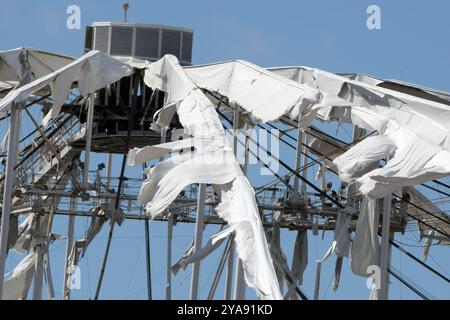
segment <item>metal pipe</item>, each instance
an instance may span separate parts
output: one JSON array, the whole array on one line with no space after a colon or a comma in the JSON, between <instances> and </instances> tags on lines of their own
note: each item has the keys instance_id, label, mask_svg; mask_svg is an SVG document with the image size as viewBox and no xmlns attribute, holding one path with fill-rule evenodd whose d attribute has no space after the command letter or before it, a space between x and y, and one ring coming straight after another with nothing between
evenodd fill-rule
<instances>
[{"instance_id":1,"label":"metal pipe","mask_svg":"<svg viewBox=\"0 0 450 320\"><path fill-rule=\"evenodd\" d=\"M55 294L54 290L53 281L51 270L50 256L49 251L47 251L45 257L46 261L45 262L45 268L44 273L46 277L47 286L47 290L48 298L52 300L53 299L55 298Z\"/></svg>"},{"instance_id":2,"label":"metal pipe","mask_svg":"<svg viewBox=\"0 0 450 320\"><path fill-rule=\"evenodd\" d=\"M32 299L35 300L42 300L42 291L43 269L43 251L42 244L38 245L35 247L36 252L35 270L34 279L33 294Z\"/></svg>"},{"instance_id":3,"label":"metal pipe","mask_svg":"<svg viewBox=\"0 0 450 320\"><path fill-rule=\"evenodd\" d=\"M297 173L299 169L300 171L301 165L301 156L303 151L302 140L302 131L300 118L298 122L297 140L296 153L295 170ZM294 193L298 193L299 189L299 178L296 174L294 177Z\"/></svg>"},{"instance_id":4,"label":"metal pipe","mask_svg":"<svg viewBox=\"0 0 450 320\"><path fill-rule=\"evenodd\" d=\"M90 93L88 100L88 108L86 126L85 131L86 129L86 138L85 155L84 159L83 182L83 189L86 190L88 189L89 180L88 176L90 163L90 158L92 138L92 133L93 119L95 103L95 93Z\"/></svg>"},{"instance_id":5,"label":"metal pipe","mask_svg":"<svg viewBox=\"0 0 450 320\"><path fill-rule=\"evenodd\" d=\"M237 256L235 267L236 270L234 276L235 276L234 285L234 300L240 300L245 299L245 282L243 265L241 260ZM240 118L239 106L235 104L234 106L233 125L233 148L235 156L237 157L237 152L238 134ZM247 136L246 134L246 139L248 139Z\"/></svg>"},{"instance_id":6,"label":"metal pipe","mask_svg":"<svg viewBox=\"0 0 450 320\"><path fill-rule=\"evenodd\" d=\"M173 230L173 217L171 213L170 212L168 213L167 230L168 234L167 239L167 250L166 283L166 300L171 300L171 294L172 274L171 270L172 260L172 252Z\"/></svg>"},{"instance_id":7,"label":"metal pipe","mask_svg":"<svg viewBox=\"0 0 450 320\"><path fill-rule=\"evenodd\" d=\"M64 269L64 275L63 280L64 278L62 297L63 300L70 300L70 289L68 285L69 273L68 266L69 268L69 257L73 246L75 222L76 215L71 215L69 216L67 236L66 251ZM70 203L70 212L76 213L77 209L77 199L73 196Z\"/></svg>"},{"instance_id":8,"label":"metal pipe","mask_svg":"<svg viewBox=\"0 0 450 320\"><path fill-rule=\"evenodd\" d=\"M147 280L147 290L148 300L152 300L152 290L151 273L151 269L150 242L150 238L149 221L145 219L144 223L145 227L145 232L146 252L146 260Z\"/></svg>"},{"instance_id":9,"label":"metal pipe","mask_svg":"<svg viewBox=\"0 0 450 320\"><path fill-rule=\"evenodd\" d=\"M232 234L228 239L225 249L220 261L214 278L212 284L210 291L208 295L208 300L212 300L214 297L217 287L228 257L230 253L231 245L232 245L234 236Z\"/></svg>"},{"instance_id":10,"label":"metal pipe","mask_svg":"<svg viewBox=\"0 0 450 320\"><path fill-rule=\"evenodd\" d=\"M201 250L202 244L203 226L204 226L203 222L205 205L206 195L206 184L199 184L199 189L197 211L197 216L195 228L194 250L194 254ZM200 273L200 261L198 260L193 263L191 283L190 300L198 300L199 271Z\"/></svg>"},{"instance_id":11,"label":"metal pipe","mask_svg":"<svg viewBox=\"0 0 450 320\"><path fill-rule=\"evenodd\" d=\"M225 289L225 295L224 300L231 300L231 295L233 276L234 261L235 251L235 246L234 241L231 245L230 250L227 261L227 269Z\"/></svg>"},{"instance_id":12,"label":"metal pipe","mask_svg":"<svg viewBox=\"0 0 450 320\"><path fill-rule=\"evenodd\" d=\"M314 293L313 300L319 300L320 285L321 269L321 261L317 261L316 264L316 275Z\"/></svg>"},{"instance_id":13,"label":"metal pipe","mask_svg":"<svg viewBox=\"0 0 450 320\"><path fill-rule=\"evenodd\" d=\"M11 108L10 127L10 134L8 144L8 150L5 181L4 186L3 203L0 234L0 299L2 298L4 278L5 265L8 249L9 228L13 186L15 182L14 167L17 161L20 120L20 110L21 106L13 103Z\"/></svg>"},{"instance_id":14,"label":"metal pipe","mask_svg":"<svg viewBox=\"0 0 450 320\"><path fill-rule=\"evenodd\" d=\"M148 219L144 221L145 233L146 256L146 260L147 282L147 292L148 300L152 300L152 295L151 268L151 261L150 234L150 230L149 221ZM145 163L143 164L144 174L144 179L145 177L145 169L147 168L147 164ZM141 207L141 213L142 211L142 205Z\"/></svg>"},{"instance_id":15,"label":"metal pipe","mask_svg":"<svg viewBox=\"0 0 450 320\"><path fill-rule=\"evenodd\" d=\"M244 300L245 298L245 291L246 287L244 275L244 270L242 260L238 257L237 256L236 263L235 283L234 292L234 300Z\"/></svg>"},{"instance_id":16,"label":"metal pipe","mask_svg":"<svg viewBox=\"0 0 450 320\"><path fill-rule=\"evenodd\" d=\"M390 193L383 200L383 215L382 228L380 254L380 271L381 278L379 291L378 298L380 300L388 300L389 284L389 275L388 273L391 249L390 248L390 243L391 238L390 226L392 203L391 204L392 197Z\"/></svg>"},{"instance_id":17,"label":"metal pipe","mask_svg":"<svg viewBox=\"0 0 450 320\"><path fill-rule=\"evenodd\" d=\"M130 113L129 122L126 140L122 162L119 182L116 195L114 212L112 216L111 221L106 247L99 278L94 299L98 300L102 284L108 258L114 230L114 227L116 223L116 213L120 210L120 206L121 194L123 190L124 178L126 165L127 155L129 148L131 133L134 121L136 109L136 102L138 90L138 86L139 85L135 84L134 88Z\"/></svg>"},{"instance_id":18,"label":"metal pipe","mask_svg":"<svg viewBox=\"0 0 450 320\"><path fill-rule=\"evenodd\" d=\"M112 163L112 157L113 157L112 153L109 153L108 156L107 166L106 171L107 171L106 184L106 189L109 193L111 183L111 179Z\"/></svg>"},{"instance_id":19,"label":"metal pipe","mask_svg":"<svg viewBox=\"0 0 450 320\"><path fill-rule=\"evenodd\" d=\"M305 180L307 179L308 171L309 166L308 165L307 161L308 157L308 150L303 147L307 142L307 135L303 133L302 137L301 148L301 152L303 155L302 171L302 175L304 179L302 182L301 189L302 194L307 200L307 193Z\"/></svg>"}]
</instances>

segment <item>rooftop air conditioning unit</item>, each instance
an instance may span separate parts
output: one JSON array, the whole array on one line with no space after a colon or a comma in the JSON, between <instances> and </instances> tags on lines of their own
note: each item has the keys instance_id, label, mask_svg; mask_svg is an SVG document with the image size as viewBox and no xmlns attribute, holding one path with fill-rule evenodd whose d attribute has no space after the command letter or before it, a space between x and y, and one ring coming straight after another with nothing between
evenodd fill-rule
<instances>
[{"instance_id":1,"label":"rooftop air conditioning unit","mask_svg":"<svg viewBox=\"0 0 450 320\"><path fill-rule=\"evenodd\" d=\"M85 51L98 50L112 56L131 57L152 61L156 61L166 54L171 54L177 57L182 65L190 65L192 60L193 30L183 28L167 26L143 24L128 23L96 22L91 27L86 27L85 40Z\"/></svg>"}]
</instances>

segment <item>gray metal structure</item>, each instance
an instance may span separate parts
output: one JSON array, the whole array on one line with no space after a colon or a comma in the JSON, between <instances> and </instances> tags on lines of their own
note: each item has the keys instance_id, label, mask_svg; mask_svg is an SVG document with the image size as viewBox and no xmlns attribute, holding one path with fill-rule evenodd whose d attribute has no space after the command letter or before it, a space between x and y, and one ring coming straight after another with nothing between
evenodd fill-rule
<instances>
[{"instance_id":1,"label":"gray metal structure","mask_svg":"<svg viewBox=\"0 0 450 320\"><path fill-rule=\"evenodd\" d=\"M78 254L78 248L86 249L89 243L106 221L111 220L118 224L127 219L149 221L137 199L138 188L142 182L142 178L128 180L119 197L121 201L120 212L112 210L120 177L112 174L110 159L106 169L100 166L98 170L90 171L88 164L91 151L109 154L121 153L126 140L130 148L160 143L170 137L170 131L179 127L176 118L162 135L149 129L153 115L162 105L164 93L153 91L145 87L138 76L133 75L99 91L90 97L87 111L74 90L71 103L65 105L60 116L53 120L45 131L37 126L35 133L19 144L19 157L15 168L9 166L7 172L0 178L2 189L6 189L5 196L11 198L11 209L3 207L10 215L8 220L3 214L2 227L9 227L10 220L17 223L18 216L32 215L37 223L44 223L48 228L43 228L40 235L32 234L38 241L34 243L41 263L49 252L45 250L52 241L52 217L57 215L68 216L68 240L65 268L71 263L71 254ZM289 173L255 190L262 221L268 235L281 228L294 231L303 230L334 230L338 211L350 200L355 205L361 200L357 197L348 198L344 190L337 192L327 187L326 182L308 182L307 169L327 155L317 156L317 150L304 144L306 136L327 135L316 128L300 133L298 122L283 118L280 123L271 124L286 133L281 139L285 144L288 139L297 156L295 168L285 167ZM193 31L189 29L141 24L100 22L87 29L85 49L100 50L112 56L129 57L154 61L166 54L175 54L185 66L191 64L192 54ZM177 223L193 223L197 225L193 250L200 250L204 224L226 224L216 213L217 198L210 186L202 185L189 187L181 194L164 217L157 219L168 222L169 236L167 240L168 264L170 268L173 225ZM409 203L405 200L386 199L379 228L383 235L383 288L380 298L388 299L388 278L390 246L395 233L404 233L411 218L406 215ZM227 288L224 297L231 298L232 267L235 271L234 298L243 298L243 271L231 245L226 247L223 262L216 275L219 279L228 258ZM239 131L242 116L238 106L228 104L210 93L210 98L222 101L218 109L225 127ZM81 246L73 237L74 219L79 216L92 218L93 233L91 239L85 239ZM36 269L33 296L37 300L42 297L43 275L42 264ZM193 267L191 298L197 300L200 262L196 262ZM245 142L235 138L234 145L243 144L247 155L252 152L249 146L252 137L245 137ZM166 298L171 299L171 271L168 267L167 275ZM353 142L347 144L335 138L327 136L339 148L348 149ZM131 124L127 110L133 103L136 110L136 120ZM85 155L82 181L72 178L80 176L80 166L82 151ZM70 299L66 275L64 285L62 299ZM357 215L350 221L349 232L355 229ZM77 202L92 208L86 211L77 209ZM213 282L209 297L214 297L217 282ZM307 298L299 288L296 293L299 298ZM15 153L12 145L5 156ZM289 135L288 130L297 130L298 134ZM11 121L18 122L15 110ZM14 168L15 182L11 179ZM269 130L269 126L261 126L262 129Z\"/></svg>"}]
</instances>

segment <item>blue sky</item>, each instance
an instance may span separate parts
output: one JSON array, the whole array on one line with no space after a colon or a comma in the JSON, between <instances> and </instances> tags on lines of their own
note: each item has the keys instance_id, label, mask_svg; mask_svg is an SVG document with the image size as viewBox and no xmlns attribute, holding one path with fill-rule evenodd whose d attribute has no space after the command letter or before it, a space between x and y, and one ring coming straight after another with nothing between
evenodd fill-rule
<instances>
[{"instance_id":1,"label":"blue sky","mask_svg":"<svg viewBox=\"0 0 450 320\"><path fill-rule=\"evenodd\" d=\"M448 38L450 27L450 3L444 0L424 1L374 1L357 0L335 1L207 1L203 0L185 1L145 1L131 0L128 18L132 22L173 25L195 29L193 57L194 64L233 59L245 59L262 66L307 65L335 72L353 72L369 74L385 78L394 78L435 88L450 91L450 45ZM121 21L123 14L120 0L72 1L10 1L0 0L1 50L25 46L77 56L82 55L84 27L95 21ZM145 277L144 226L140 222L128 221L116 231L101 297L116 299L145 299ZM366 299L370 293L365 287L365 279L351 275L347 259L344 264L341 287L335 294L328 287L334 267L334 257L323 266L321 299ZM82 263L82 290L73 292L73 298L85 299L93 297L107 235L105 230L93 244ZM443 282L406 257L394 251L392 264L439 298L450 298L450 289ZM164 298L165 260L164 256L166 229L165 224L155 223L151 226L152 244L153 291L155 298ZM310 235L310 263L305 275L304 289L311 297L314 284L315 260L321 257L331 242L332 234L327 234L324 239ZM175 228L173 259L178 259L193 238L193 227L179 224ZM56 291L60 293L62 282L62 262L65 245L64 241L58 241L51 253ZM205 297L209 289L208 285L218 262L218 252L206 260L202 267L200 297ZM433 247L429 263L448 275L450 263L448 248ZM190 267L174 279L174 298L187 299L190 280ZM74 3L81 8L82 30L68 30L66 26L66 7ZM382 30L368 30L366 26L366 9L371 3L381 7ZM397 299L418 298L392 279L391 297ZM290 257L295 234L284 232L282 241ZM77 236L82 238L87 221L79 219L77 223ZM55 225L57 232L64 234L66 220L58 218ZM408 234L400 240L408 244L417 244L417 236ZM256 175L257 168L251 168L252 180L258 185L264 181ZM293 153L283 147L283 157L293 164ZM106 155L97 155L92 165L106 161ZM129 169L126 176L140 176L139 169ZM345 140L346 132L334 128L333 132ZM207 227L204 237L217 231L216 227ZM413 253L420 257L421 248L407 247ZM13 256L8 262L9 270L19 258ZM115 157L115 171L119 170L119 157ZM0 128L3 133L7 123L1 122ZM220 285L217 296L222 297L223 289ZM248 290L248 297L255 296Z\"/></svg>"}]
</instances>

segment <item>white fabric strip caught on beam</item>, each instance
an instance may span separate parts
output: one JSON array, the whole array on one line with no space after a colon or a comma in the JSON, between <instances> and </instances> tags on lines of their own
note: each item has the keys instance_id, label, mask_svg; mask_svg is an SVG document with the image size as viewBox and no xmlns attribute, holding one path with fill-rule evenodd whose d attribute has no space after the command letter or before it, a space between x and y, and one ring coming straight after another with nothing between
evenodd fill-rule
<instances>
[{"instance_id":1,"label":"white fabric strip caught on beam","mask_svg":"<svg viewBox=\"0 0 450 320\"><path fill-rule=\"evenodd\" d=\"M66 100L73 83L78 81L78 87L81 95L85 97L98 90L131 74L134 71L127 65L98 51L91 51L69 64L47 75L37 79L27 84L12 91L0 101L0 116L4 116L8 111L13 103L18 103L23 102L29 97L43 88L50 85L53 98L53 105L51 110L44 119L44 127L50 119L58 114L62 106Z\"/></svg>"},{"instance_id":2,"label":"white fabric strip caught on beam","mask_svg":"<svg viewBox=\"0 0 450 320\"><path fill-rule=\"evenodd\" d=\"M259 214L253 189L243 173L226 140L225 132L212 103L192 81L183 70L174 56L168 55L151 65L146 71L144 80L148 86L166 92L165 101L165 107L175 106L181 123L185 129L187 135L191 135L197 139L208 141L212 137L216 137L216 143L203 143L196 146L196 154L189 153L174 157L158 164L150 173L142 188L140 198L146 205L147 212L153 216L160 214L168 207L182 189L193 183L211 183L222 201L217 208L217 213L235 229L235 241L239 258L243 261L246 281L249 286L255 289L261 299L283 299L281 294ZM135 155L139 155L139 151L135 150L130 153L129 163L137 164ZM221 162L215 163L218 159L229 159Z\"/></svg>"},{"instance_id":3,"label":"white fabric strip caught on beam","mask_svg":"<svg viewBox=\"0 0 450 320\"><path fill-rule=\"evenodd\" d=\"M238 60L200 66L189 67L185 68L186 73L191 77L198 87L225 95L231 103L236 103L249 112L255 117L263 122L276 120L288 113L292 119L297 119L301 116L302 125L305 129L315 117L315 112L323 106L328 104L349 106L346 102L336 97L324 96L314 87L301 84L282 77L246 61Z\"/></svg>"},{"instance_id":4,"label":"white fabric strip caught on beam","mask_svg":"<svg viewBox=\"0 0 450 320\"><path fill-rule=\"evenodd\" d=\"M36 256L36 252L33 251L26 256L11 272L5 275L5 280L3 286L3 300L22 300L26 299L27 294L32 281L35 266Z\"/></svg>"}]
</instances>

